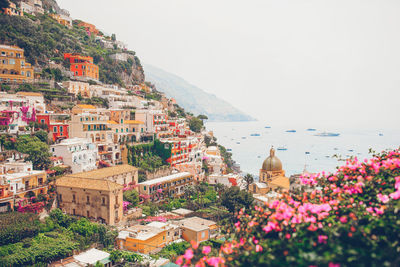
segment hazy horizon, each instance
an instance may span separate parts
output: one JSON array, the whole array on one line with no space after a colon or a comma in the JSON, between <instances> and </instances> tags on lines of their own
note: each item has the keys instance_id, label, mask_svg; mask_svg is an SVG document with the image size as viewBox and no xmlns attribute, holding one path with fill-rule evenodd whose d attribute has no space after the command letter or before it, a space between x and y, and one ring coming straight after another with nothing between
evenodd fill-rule
<instances>
[{"instance_id":1,"label":"hazy horizon","mask_svg":"<svg viewBox=\"0 0 400 267\"><path fill-rule=\"evenodd\" d=\"M232 1L137 0L94 1L58 0L60 7L69 10L73 19L80 19L94 24L100 29L109 34L115 33L118 40L127 43L129 49L134 50L142 61L179 76L191 83L227 101L251 116L270 124L305 125L328 128L359 127L400 129L398 105L400 80L397 76L400 72L400 16L400 1L348 1L300 0L274 1L264 0Z\"/></svg>"}]
</instances>

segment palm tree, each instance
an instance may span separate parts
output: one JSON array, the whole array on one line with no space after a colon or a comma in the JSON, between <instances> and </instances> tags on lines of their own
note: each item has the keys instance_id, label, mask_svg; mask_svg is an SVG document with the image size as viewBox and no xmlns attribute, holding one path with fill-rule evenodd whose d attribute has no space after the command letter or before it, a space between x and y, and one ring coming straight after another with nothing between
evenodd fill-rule
<instances>
[{"instance_id":1,"label":"palm tree","mask_svg":"<svg viewBox=\"0 0 400 267\"><path fill-rule=\"evenodd\" d=\"M251 185L254 181L254 178L251 174L247 174L244 176L244 180L246 183L246 188L248 192L249 190L250 183Z\"/></svg>"}]
</instances>

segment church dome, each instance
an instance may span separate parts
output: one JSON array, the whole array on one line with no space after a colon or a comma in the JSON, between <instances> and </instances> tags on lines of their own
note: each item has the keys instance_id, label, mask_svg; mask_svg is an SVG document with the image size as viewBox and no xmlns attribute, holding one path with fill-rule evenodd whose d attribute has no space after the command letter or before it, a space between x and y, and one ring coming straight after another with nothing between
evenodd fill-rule
<instances>
[{"instance_id":1,"label":"church dome","mask_svg":"<svg viewBox=\"0 0 400 267\"><path fill-rule=\"evenodd\" d=\"M282 164L280 160L275 155L275 151L272 147L270 151L270 156L264 160L262 167L262 170L267 171L282 171Z\"/></svg>"}]
</instances>

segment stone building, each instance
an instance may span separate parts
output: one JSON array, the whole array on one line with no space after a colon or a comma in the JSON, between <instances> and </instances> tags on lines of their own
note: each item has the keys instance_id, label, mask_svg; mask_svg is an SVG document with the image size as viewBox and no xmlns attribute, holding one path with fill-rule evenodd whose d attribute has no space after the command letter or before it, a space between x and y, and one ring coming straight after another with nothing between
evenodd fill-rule
<instances>
[{"instance_id":1,"label":"stone building","mask_svg":"<svg viewBox=\"0 0 400 267\"><path fill-rule=\"evenodd\" d=\"M62 211L68 214L85 217L89 219L94 219L112 225L118 224L123 219L123 186L108 180L73 177L66 176L56 180L56 184L58 204Z\"/></svg>"}]
</instances>

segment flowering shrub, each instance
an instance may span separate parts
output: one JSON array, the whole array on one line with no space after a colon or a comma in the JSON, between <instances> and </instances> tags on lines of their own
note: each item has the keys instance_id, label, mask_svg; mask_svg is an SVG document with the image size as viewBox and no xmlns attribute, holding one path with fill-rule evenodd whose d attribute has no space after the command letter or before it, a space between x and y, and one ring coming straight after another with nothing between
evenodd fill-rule
<instances>
[{"instance_id":1,"label":"flowering shrub","mask_svg":"<svg viewBox=\"0 0 400 267\"><path fill-rule=\"evenodd\" d=\"M177 258L176 263L180 265L213 266L327 266L354 265L371 266L381 265L398 266L400 261L400 154L399 149L374 155L371 159L362 161L350 159L333 174L308 175L301 177L301 182L311 188L320 188L296 195L285 195L280 199L263 207L256 206L250 210L241 210L235 223L228 228L227 241L218 249L194 245L186 250L185 254Z\"/></svg>"}]
</instances>

